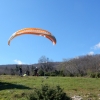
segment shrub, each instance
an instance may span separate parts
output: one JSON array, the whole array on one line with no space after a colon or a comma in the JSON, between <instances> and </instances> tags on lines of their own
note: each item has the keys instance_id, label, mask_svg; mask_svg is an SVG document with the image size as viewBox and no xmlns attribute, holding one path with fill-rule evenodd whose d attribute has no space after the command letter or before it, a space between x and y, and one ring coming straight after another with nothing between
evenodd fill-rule
<instances>
[{"instance_id":1,"label":"shrub","mask_svg":"<svg viewBox=\"0 0 100 100\"><path fill-rule=\"evenodd\" d=\"M51 72L50 75L51 76L56 76L56 73L55 72Z\"/></svg>"},{"instance_id":2,"label":"shrub","mask_svg":"<svg viewBox=\"0 0 100 100\"><path fill-rule=\"evenodd\" d=\"M97 77L96 76L96 74L95 73L91 73L90 77L93 78Z\"/></svg>"},{"instance_id":3,"label":"shrub","mask_svg":"<svg viewBox=\"0 0 100 100\"><path fill-rule=\"evenodd\" d=\"M97 74L97 78L100 78L100 72L98 73Z\"/></svg>"},{"instance_id":4,"label":"shrub","mask_svg":"<svg viewBox=\"0 0 100 100\"><path fill-rule=\"evenodd\" d=\"M44 75L46 76L50 76L50 72L45 72Z\"/></svg>"},{"instance_id":5,"label":"shrub","mask_svg":"<svg viewBox=\"0 0 100 100\"><path fill-rule=\"evenodd\" d=\"M3 73L3 75L6 75L6 73Z\"/></svg>"},{"instance_id":6,"label":"shrub","mask_svg":"<svg viewBox=\"0 0 100 100\"><path fill-rule=\"evenodd\" d=\"M71 98L66 95L67 94L62 91L64 90L59 87L61 86L51 87L47 85L42 85L41 89L37 89L35 88L33 93L29 94L28 99L29 100L71 100Z\"/></svg>"},{"instance_id":7,"label":"shrub","mask_svg":"<svg viewBox=\"0 0 100 100\"><path fill-rule=\"evenodd\" d=\"M44 71L40 69L38 73L40 77L41 76L44 76Z\"/></svg>"}]
</instances>

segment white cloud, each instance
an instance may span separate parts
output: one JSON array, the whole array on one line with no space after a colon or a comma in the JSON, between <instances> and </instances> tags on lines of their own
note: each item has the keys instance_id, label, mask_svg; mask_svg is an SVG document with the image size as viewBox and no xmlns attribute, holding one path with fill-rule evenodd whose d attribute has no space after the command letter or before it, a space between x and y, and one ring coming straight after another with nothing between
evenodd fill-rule
<instances>
[{"instance_id":1,"label":"white cloud","mask_svg":"<svg viewBox=\"0 0 100 100\"><path fill-rule=\"evenodd\" d=\"M13 61L18 64L25 64L21 61L16 59Z\"/></svg>"},{"instance_id":2,"label":"white cloud","mask_svg":"<svg viewBox=\"0 0 100 100\"><path fill-rule=\"evenodd\" d=\"M89 55L94 55L94 52L92 51L87 54Z\"/></svg>"},{"instance_id":3,"label":"white cloud","mask_svg":"<svg viewBox=\"0 0 100 100\"><path fill-rule=\"evenodd\" d=\"M96 49L94 50L99 49L100 49L100 42L94 46L93 49Z\"/></svg>"}]
</instances>

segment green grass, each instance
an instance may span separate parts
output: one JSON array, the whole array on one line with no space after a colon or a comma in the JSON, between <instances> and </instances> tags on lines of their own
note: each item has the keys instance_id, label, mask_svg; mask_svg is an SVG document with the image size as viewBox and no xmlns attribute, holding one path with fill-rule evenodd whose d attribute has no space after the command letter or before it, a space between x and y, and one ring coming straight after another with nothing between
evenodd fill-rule
<instances>
[{"instance_id":1,"label":"green grass","mask_svg":"<svg viewBox=\"0 0 100 100\"><path fill-rule=\"evenodd\" d=\"M53 87L57 85L60 85L61 88L64 88L64 90L67 94L67 95L71 97L75 95L79 95L83 97L85 99L83 100L87 100L87 98L92 98L94 100L98 100L98 98L100 98L98 95L99 93L100 95L100 79L95 78L91 78L75 77L49 77L46 79L43 77L26 76L24 77L16 76L4 75L0 75L0 100L27 100L26 97L26 95L32 91L36 87L40 88L41 86L41 84L48 84Z\"/></svg>"}]
</instances>

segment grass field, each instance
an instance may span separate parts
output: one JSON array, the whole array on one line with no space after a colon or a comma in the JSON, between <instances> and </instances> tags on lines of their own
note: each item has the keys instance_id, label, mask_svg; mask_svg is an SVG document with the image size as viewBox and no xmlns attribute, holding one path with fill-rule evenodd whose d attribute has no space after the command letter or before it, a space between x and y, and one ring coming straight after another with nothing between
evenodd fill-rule
<instances>
[{"instance_id":1,"label":"grass field","mask_svg":"<svg viewBox=\"0 0 100 100\"><path fill-rule=\"evenodd\" d=\"M24 77L16 76L4 75L0 75L0 100L27 100L26 97L26 95L32 91L33 91L33 88L38 87L38 88L41 87L41 84L47 84L53 87L57 85L61 85L59 86L64 89L64 92L66 92L68 96L73 97L71 96L78 95L83 97L83 100L89 100L86 98L91 98L91 100L99 100L100 96L100 79L95 78L91 78L75 77L49 77L46 79L43 77L26 76Z\"/></svg>"}]
</instances>

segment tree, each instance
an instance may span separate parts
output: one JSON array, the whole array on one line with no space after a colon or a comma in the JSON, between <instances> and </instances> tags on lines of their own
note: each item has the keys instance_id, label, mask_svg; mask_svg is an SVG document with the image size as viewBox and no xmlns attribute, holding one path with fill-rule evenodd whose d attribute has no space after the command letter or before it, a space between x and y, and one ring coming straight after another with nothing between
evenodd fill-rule
<instances>
[{"instance_id":1,"label":"tree","mask_svg":"<svg viewBox=\"0 0 100 100\"><path fill-rule=\"evenodd\" d=\"M19 70L19 66L17 64L15 70L18 75Z\"/></svg>"},{"instance_id":2,"label":"tree","mask_svg":"<svg viewBox=\"0 0 100 100\"><path fill-rule=\"evenodd\" d=\"M72 76L83 76L93 73L99 73L100 71L100 55L87 55L83 56L79 56L79 57L67 60L66 59L64 60L63 61L58 67L60 71L63 67L64 71L66 71L66 75L68 75L68 74Z\"/></svg>"},{"instance_id":3,"label":"tree","mask_svg":"<svg viewBox=\"0 0 100 100\"><path fill-rule=\"evenodd\" d=\"M53 64L54 63L50 62L49 58L45 57L47 56L43 56L39 58L38 63L40 63L40 67L44 72L53 71Z\"/></svg>"},{"instance_id":4,"label":"tree","mask_svg":"<svg viewBox=\"0 0 100 100\"><path fill-rule=\"evenodd\" d=\"M30 70L28 65L27 64L26 73L29 77L30 73Z\"/></svg>"},{"instance_id":5,"label":"tree","mask_svg":"<svg viewBox=\"0 0 100 100\"><path fill-rule=\"evenodd\" d=\"M15 75L14 69L11 68L11 75Z\"/></svg>"},{"instance_id":6,"label":"tree","mask_svg":"<svg viewBox=\"0 0 100 100\"><path fill-rule=\"evenodd\" d=\"M32 65L31 68L32 75L34 75L34 72L35 66Z\"/></svg>"}]
</instances>

